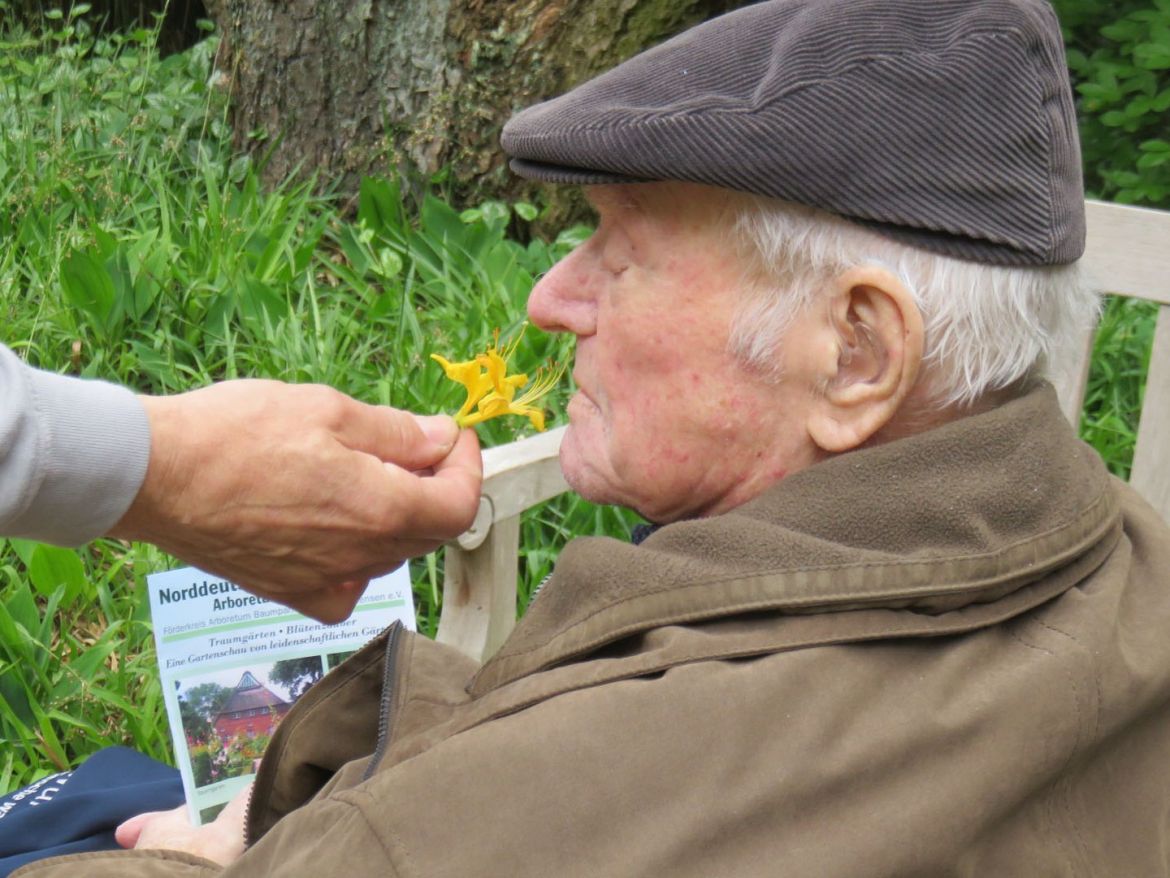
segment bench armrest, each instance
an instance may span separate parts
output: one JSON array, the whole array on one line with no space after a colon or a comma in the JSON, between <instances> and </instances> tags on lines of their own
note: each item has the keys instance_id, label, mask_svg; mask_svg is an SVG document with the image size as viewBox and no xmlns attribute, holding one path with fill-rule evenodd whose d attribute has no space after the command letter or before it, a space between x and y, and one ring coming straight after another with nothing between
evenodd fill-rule
<instances>
[{"instance_id":1,"label":"bench armrest","mask_svg":"<svg viewBox=\"0 0 1170 878\"><path fill-rule=\"evenodd\" d=\"M437 640L451 645L478 660L485 659L501 645L515 624L516 612L520 515L526 510L569 489L560 471L558 454L565 427L560 428L483 451L484 480L478 513L470 529L446 546L443 601Z\"/></svg>"}]
</instances>

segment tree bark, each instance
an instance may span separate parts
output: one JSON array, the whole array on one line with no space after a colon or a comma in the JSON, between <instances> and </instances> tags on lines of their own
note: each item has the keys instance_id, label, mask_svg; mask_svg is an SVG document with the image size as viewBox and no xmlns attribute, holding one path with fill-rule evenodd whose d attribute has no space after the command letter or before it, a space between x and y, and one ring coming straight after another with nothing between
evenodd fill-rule
<instances>
[{"instance_id":1,"label":"tree bark","mask_svg":"<svg viewBox=\"0 0 1170 878\"><path fill-rule=\"evenodd\" d=\"M497 141L501 127L514 111L560 93L694 23L745 4L744 0L346 0L212 0L208 5L223 38L220 63L233 94L233 126L238 147L268 158L263 172L269 182L315 173L322 187L355 193L362 175L396 173L417 184L446 169L448 189L457 202L485 197L530 198L533 187L509 174Z\"/></svg>"}]
</instances>

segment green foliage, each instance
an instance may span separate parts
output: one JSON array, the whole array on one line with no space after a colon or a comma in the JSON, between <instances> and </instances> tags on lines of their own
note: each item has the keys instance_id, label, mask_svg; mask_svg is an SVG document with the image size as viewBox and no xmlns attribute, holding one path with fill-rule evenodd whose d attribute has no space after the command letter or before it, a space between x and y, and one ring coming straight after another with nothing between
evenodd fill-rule
<instances>
[{"instance_id":1,"label":"green foliage","mask_svg":"<svg viewBox=\"0 0 1170 878\"><path fill-rule=\"evenodd\" d=\"M180 716L184 731L190 742L205 742L212 734L212 722L232 694L232 689L213 682L206 682L197 685L181 694L179 698Z\"/></svg>"},{"instance_id":2,"label":"green foliage","mask_svg":"<svg viewBox=\"0 0 1170 878\"><path fill-rule=\"evenodd\" d=\"M192 746L190 750L193 778L197 787L203 786L230 778L239 777L253 773L255 760L259 759L270 742L270 735L238 735L226 741L212 733L206 740Z\"/></svg>"},{"instance_id":3,"label":"green foliage","mask_svg":"<svg viewBox=\"0 0 1170 878\"><path fill-rule=\"evenodd\" d=\"M1141 404L1149 364L1157 310L1156 303L1110 296L1106 303L1094 340L1092 359L1093 365L1084 402L1080 431L1083 438L1097 449L1113 473L1125 479L1129 477Z\"/></svg>"},{"instance_id":4,"label":"green foliage","mask_svg":"<svg viewBox=\"0 0 1170 878\"><path fill-rule=\"evenodd\" d=\"M307 657L282 660L275 662L269 675L271 681L280 685L290 692L291 700L296 700L305 693L311 685L322 677L322 668L320 660L315 657Z\"/></svg>"},{"instance_id":5,"label":"green foliage","mask_svg":"<svg viewBox=\"0 0 1170 878\"><path fill-rule=\"evenodd\" d=\"M509 225L534 219L535 206L486 203L461 214L433 197L411 205L389 181L366 180L352 220L333 198L314 195L309 184L262 190L253 165L231 153L224 96L211 86L214 40L160 61L147 31L96 38L81 17L65 18L41 34L0 27L0 264L0 304L5 341L42 368L123 382L148 394L174 392L237 376L328 383L360 399L424 411L455 410L460 392L428 358L431 351L462 358L486 347L496 327L506 332L519 326L533 279L589 232L571 229L555 241L522 245L506 236ZM177 564L152 548L102 540L78 552L7 540L0 549L0 789L8 789L73 763L100 746L122 742L167 759L169 748L143 586L144 575ZM532 512L523 523L522 606L569 534L593 529L598 522L624 533L628 516L565 498ZM420 629L433 636L440 612L442 554L412 564ZM524 366L571 356L567 341L529 330L515 359ZM527 422L485 424L479 434L487 445L512 440ZM554 425L563 407L565 387L549 404Z\"/></svg>"},{"instance_id":6,"label":"green foliage","mask_svg":"<svg viewBox=\"0 0 1170 878\"><path fill-rule=\"evenodd\" d=\"M1086 186L1089 197L1170 210L1170 0L1125 0L1108 4L1093 0L1054 0L1063 26L1069 63L1076 92ZM1109 298L1095 342L1081 428L1082 436L1099 450L1112 471L1125 477L1129 473L1144 391L1156 312L1152 305Z\"/></svg>"},{"instance_id":7,"label":"green foliage","mask_svg":"<svg viewBox=\"0 0 1170 878\"><path fill-rule=\"evenodd\" d=\"M197 744L189 748L189 754L194 782L197 787L209 785L212 781L212 757L208 744Z\"/></svg>"},{"instance_id":8,"label":"green foliage","mask_svg":"<svg viewBox=\"0 0 1170 878\"><path fill-rule=\"evenodd\" d=\"M1170 208L1170 0L1131 0L1107 5L1095 0L1057 0L1056 7L1065 28L1069 64L1079 99L1082 144L1087 187L1091 195L1113 201Z\"/></svg>"},{"instance_id":9,"label":"green foliage","mask_svg":"<svg viewBox=\"0 0 1170 878\"><path fill-rule=\"evenodd\" d=\"M75 763L77 756L108 745L133 741L156 758L165 758L169 748L158 730L166 725L146 608L126 593L126 581L141 557L139 551L102 541L78 553L15 541L0 541L0 788L8 789Z\"/></svg>"}]
</instances>

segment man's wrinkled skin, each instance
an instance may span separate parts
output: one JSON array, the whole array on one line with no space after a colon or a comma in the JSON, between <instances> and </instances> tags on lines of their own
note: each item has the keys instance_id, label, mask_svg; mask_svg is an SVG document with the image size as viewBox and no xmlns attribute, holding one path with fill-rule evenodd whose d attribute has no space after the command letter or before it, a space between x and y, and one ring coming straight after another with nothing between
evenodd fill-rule
<instances>
[{"instance_id":1,"label":"man's wrinkled skin","mask_svg":"<svg viewBox=\"0 0 1170 878\"><path fill-rule=\"evenodd\" d=\"M795 317L776 354L779 379L748 368L728 350L733 317L745 297L746 265L727 239L732 203L727 192L696 184L656 183L589 187L585 192L601 217L597 232L544 276L527 302L530 319L543 330L575 333L578 340L573 376L579 388L568 407L570 426L561 448L561 465L570 486L592 501L630 506L656 523L720 513L747 501L785 475L874 438L891 421L913 387L921 358L922 318L899 280L876 268L839 278L835 290Z\"/></svg>"},{"instance_id":2,"label":"man's wrinkled skin","mask_svg":"<svg viewBox=\"0 0 1170 878\"><path fill-rule=\"evenodd\" d=\"M479 445L472 430L460 431L448 416L419 417L389 408L362 404L328 387L241 379L170 397L143 397L151 428L152 450L145 481L130 509L110 535L148 541L198 567L227 578L253 593L282 603L330 624L347 618L369 580L435 548L468 528L477 509L482 473Z\"/></svg>"}]
</instances>

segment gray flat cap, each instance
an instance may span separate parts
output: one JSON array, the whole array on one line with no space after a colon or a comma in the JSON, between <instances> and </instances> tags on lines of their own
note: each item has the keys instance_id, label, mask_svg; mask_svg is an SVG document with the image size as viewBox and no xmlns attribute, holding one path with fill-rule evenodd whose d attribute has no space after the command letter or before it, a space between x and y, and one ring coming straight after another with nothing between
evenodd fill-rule
<instances>
[{"instance_id":1,"label":"gray flat cap","mask_svg":"<svg viewBox=\"0 0 1170 878\"><path fill-rule=\"evenodd\" d=\"M1060 31L1053 10L1042 0L770 0L713 19L637 56L560 97L520 112L505 126L501 140L516 173L533 179L574 184L671 180L692 181L779 198L824 209L925 249L974 261L1007 265L1063 264L1077 260L1084 248L1084 205L1076 123Z\"/></svg>"}]
</instances>

